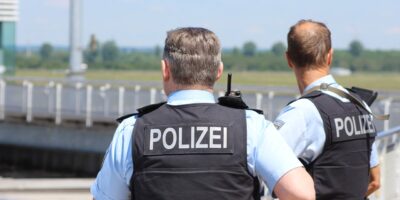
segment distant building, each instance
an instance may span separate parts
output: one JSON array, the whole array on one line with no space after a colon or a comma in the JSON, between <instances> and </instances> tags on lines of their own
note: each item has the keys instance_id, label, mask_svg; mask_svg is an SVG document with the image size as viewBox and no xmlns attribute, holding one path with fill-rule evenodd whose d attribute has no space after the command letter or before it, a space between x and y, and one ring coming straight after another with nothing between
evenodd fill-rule
<instances>
[{"instance_id":1,"label":"distant building","mask_svg":"<svg viewBox=\"0 0 400 200\"><path fill-rule=\"evenodd\" d=\"M346 68L334 67L332 67L330 71L330 72L332 75L341 76L348 76L352 74L351 70Z\"/></svg>"},{"instance_id":2,"label":"distant building","mask_svg":"<svg viewBox=\"0 0 400 200\"><path fill-rule=\"evenodd\" d=\"M15 65L16 35L16 22L18 19L18 0L0 0L0 72L4 71L7 73L14 73L15 69Z\"/></svg>"}]
</instances>

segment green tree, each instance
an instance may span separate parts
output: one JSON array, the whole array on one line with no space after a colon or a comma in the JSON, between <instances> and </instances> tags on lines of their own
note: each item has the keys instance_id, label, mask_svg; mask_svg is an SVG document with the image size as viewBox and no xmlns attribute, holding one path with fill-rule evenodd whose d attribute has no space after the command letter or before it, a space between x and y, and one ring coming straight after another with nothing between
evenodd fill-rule
<instances>
[{"instance_id":1,"label":"green tree","mask_svg":"<svg viewBox=\"0 0 400 200\"><path fill-rule=\"evenodd\" d=\"M284 43L282 42L277 42L273 44L271 48L271 50L276 56L280 56L284 54L286 50L286 47Z\"/></svg>"},{"instance_id":2,"label":"green tree","mask_svg":"<svg viewBox=\"0 0 400 200\"><path fill-rule=\"evenodd\" d=\"M49 43L44 43L40 48L39 52L40 54L41 59L44 60L48 60L51 56L53 52L53 48L51 44Z\"/></svg>"},{"instance_id":3,"label":"green tree","mask_svg":"<svg viewBox=\"0 0 400 200\"><path fill-rule=\"evenodd\" d=\"M232 50L232 54L235 55L239 55L240 53L240 49L238 47L234 47Z\"/></svg>"},{"instance_id":4,"label":"green tree","mask_svg":"<svg viewBox=\"0 0 400 200\"><path fill-rule=\"evenodd\" d=\"M361 55L361 54L364 50L363 44L359 41L358 40L354 40L350 43L349 48L349 52L355 57L357 57Z\"/></svg>"},{"instance_id":5,"label":"green tree","mask_svg":"<svg viewBox=\"0 0 400 200\"><path fill-rule=\"evenodd\" d=\"M102 46L102 53L101 51L103 61L108 62L112 62L116 61L119 55L119 49L115 42L113 41L106 41Z\"/></svg>"},{"instance_id":6,"label":"green tree","mask_svg":"<svg viewBox=\"0 0 400 200\"><path fill-rule=\"evenodd\" d=\"M242 48L243 55L250 57L255 55L257 50L256 44L254 42L250 41L246 42L245 42Z\"/></svg>"}]
</instances>

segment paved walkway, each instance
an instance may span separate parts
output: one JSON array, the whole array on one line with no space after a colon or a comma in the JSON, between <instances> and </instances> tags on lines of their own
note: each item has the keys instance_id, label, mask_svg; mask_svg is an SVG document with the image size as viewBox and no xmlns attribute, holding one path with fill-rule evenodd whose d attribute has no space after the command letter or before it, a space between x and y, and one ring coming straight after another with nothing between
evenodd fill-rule
<instances>
[{"instance_id":1,"label":"paved walkway","mask_svg":"<svg viewBox=\"0 0 400 200\"><path fill-rule=\"evenodd\" d=\"M94 179L77 179L73 178L53 179L20 179L4 178L0 178L0 200L86 200L91 199L89 189Z\"/></svg>"}]
</instances>

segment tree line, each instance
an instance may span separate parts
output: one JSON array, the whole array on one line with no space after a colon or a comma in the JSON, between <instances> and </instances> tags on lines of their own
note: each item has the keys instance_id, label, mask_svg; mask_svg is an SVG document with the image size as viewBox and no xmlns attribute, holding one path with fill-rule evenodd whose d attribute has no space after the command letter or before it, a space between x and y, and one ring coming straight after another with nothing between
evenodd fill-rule
<instances>
[{"instance_id":1,"label":"tree line","mask_svg":"<svg viewBox=\"0 0 400 200\"><path fill-rule=\"evenodd\" d=\"M107 41L100 43L93 34L83 53L84 62L87 64L89 69L106 69L129 70L158 70L162 53L161 47L157 46L150 50L136 50L121 48L113 41ZM285 58L286 45L282 42L278 42L272 45L270 49L266 50L260 50L254 42L249 41L244 43L242 47L237 47L229 49L224 49L222 57L225 69L236 71L247 71L251 70L256 71L265 71L269 70L274 71L285 71L289 70ZM347 68L354 72L363 71L391 71L400 72L400 50L371 50L365 49L362 43L357 40L353 40L349 45L347 49L335 49L332 67L336 67ZM50 43L45 43L36 51L29 52L25 51L17 51L16 63L17 68L38 69L68 69L69 55L68 50L54 48Z\"/></svg>"}]
</instances>

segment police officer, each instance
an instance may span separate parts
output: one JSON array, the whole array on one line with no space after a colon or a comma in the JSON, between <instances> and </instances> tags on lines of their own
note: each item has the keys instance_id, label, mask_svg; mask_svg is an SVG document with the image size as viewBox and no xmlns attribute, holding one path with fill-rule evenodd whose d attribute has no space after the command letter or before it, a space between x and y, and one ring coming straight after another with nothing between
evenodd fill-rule
<instances>
[{"instance_id":1,"label":"police officer","mask_svg":"<svg viewBox=\"0 0 400 200\"><path fill-rule=\"evenodd\" d=\"M339 85L329 73L333 52L331 45L330 31L325 24L310 20L302 20L291 27L287 37L288 45L286 56L288 64L295 74L300 92L303 96L285 107L274 122L275 126L304 165L313 178L318 199L363 199L379 188L379 168L376 148L373 142L376 131L369 108L362 100Z\"/></svg>"},{"instance_id":2,"label":"police officer","mask_svg":"<svg viewBox=\"0 0 400 200\"><path fill-rule=\"evenodd\" d=\"M90 190L95 199L178 200L208 200L213 199L248 200L259 199L259 177L265 182L269 189L282 199L314 199L315 195L312 180L301 164L270 122L266 121L263 116L253 111L216 104L212 92L214 83L221 75L223 70L219 40L213 32L203 28L181 28L168 32L165 42L164 53L162 63L162 75L164 90L168 97L166 104L161 103L138 109L138 115L126 117L118 127L107 151L103 165Z\"/></svg>"}]
</instances>

